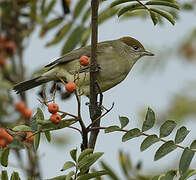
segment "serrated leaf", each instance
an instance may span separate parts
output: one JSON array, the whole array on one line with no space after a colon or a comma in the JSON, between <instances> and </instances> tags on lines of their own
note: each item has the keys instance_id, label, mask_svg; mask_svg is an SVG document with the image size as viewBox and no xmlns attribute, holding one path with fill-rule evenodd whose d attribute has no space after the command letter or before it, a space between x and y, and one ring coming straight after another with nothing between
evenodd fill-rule
<instances>
[{"instance_id":1,"label":"serrated leaf","mask_svg":"<svg viewBox=\"0 0 196 180\"><path fill-rule=\"evenodd\" d=\"M185 126L182 126L182 127L178 129L175 137L175 144L178 144L182 142L186 137L190 131L188 130L187 129Z\"/></svg>"},{"instance_id":2,"label":"serrated leaf","mask_svg":"<svg viewBox=\"0 0 196 180\"><path fill-rule=\"evenodd\" d=\"M40 142L40 137L41 133L37 133L39 134L34 135L34 142L33 140L35 150L37 150L39 146Z\"/></svg>"},{"instance_id":3,"label":"serrated leaf","mask_svg":"<svg viewBox=\"0 0 196 180\"><path fill-rule=\"evenodd\" d=\"M22 142L16 139L14 139L11 144L8 145L9 148L19 150L24 148L24 146Z\"/></svg>"},{"instance_id":4,"label":"serrated leaf","mask_svg":"<svg viewBox=\"0 0 196 180\"><path fill-rule=\"evenodd\" d=\"M93 153L93 149L89 148L87 149L86 149L83 151L81 153L78 158L78 162L79 162L86 156Z\"/></svg>"},{"instance_id":5,"label":"serrated leaf","mask_svg":"<svg viewBox=\"0 0 196 180\"><path fill-rule=\"evenodd\" d=\"M47 132L44 132L46 138L49 143L51 140L51 136L50 131L45 131Z\"/></svg>"},{"instance_id":6,"label":"serrated leaf","mask_svg":"<svg viewBox=\"0 0 196 180\"><path fill-rule=\"evenodd\" d=\"M76 19L80 14L82 11L84 7L87 3L88 0L79 0L79 1L76 5L73 13L73 17Z\"/></svg>"},{"instance_id":7,"label":"serrated leaf","mask_svg":"<svg viewBox=\"0 0 196 180\"><path fill-rule=\"evenodd\" d=\"M76 162L77 158L77 149L74 149L70 151L70 154L73 160Z\"/></svg>"},{"instance_id":8,"label":"serrated leaf","mask_svg":"<svg viewBox=\"0 0 196 180\"><path fill-rule=\"evenodd\" d=\"M174 26L175 22L174 18L172 14L162 9L158 8L150 8L150 10L154 12L159 14L164 17L170 22L171 22Z\"/></svg>"},{"instance_id":9,"label":"serrated leaf","mask_svg":"<svg viewBox=\"0 0 196 180\"><path fill-rule=\"evenodd\" d=\"M3 151L1 153L1 160L0 158L1 162L1 165L5 167L9 166L8 165L8 160L10 149L8 148L7 148L3 149Z\"/></svg>"},{"instance_id":10,"label":"serrated leaf","mask_svg":"<svg viewBox=\"0 0 196 180\"><path fill-rule=\"evenodd\" d=\"M158 150L156 152L154 157L154 161L156 161L160 159L177 148L174 143L173 141L169 141L160 146Z\"/></svg>"},{"instance_id":11,"label":"serrated leaf","mask_svg":"<svg viewBox=\"0 0 196 180\"><path fill-rule=\"evenodd\" d=\"M174 8L179 10L180 8L178 4L177 3L167 2L167 1L153 0L154 1L149 1L144 5L155 5L166 6Z\"/></svg>"},{"instance_id":12,"label":"serrated leaf","mask_svg":"<svg viewBox=\"0 0 196 180\"><path fill-rule=\"evenodd\" d=\"M176 126L177 125L175 121L169 120L166 121L161 125L160 130L160 138L165 137L166 137L171 134L171 133Z\"/></svg>"},{"instance_id":13,"label":"serrated leaf","mask_svg":"<svg viewBox=\"0 0 196 180\"><path fill-rule=\"evenodd\" d=\"M118 11L118 17L119 17L125 13L129 11L133 11L139 9L143 9L145 8L140 5L142 4L135 3L130 5L129 5L122 8Z\"/></svg>"},{"instance_id":14,"label":"serrated leaf","mask_svg":"<svg viewBox=\"0 0 196 180\"><path fill-rule=\"evenodd\" d=\"M193 156L194 156L194 152L188 148L185 148L180 159L179 167L179 171L181 175L185 173L188 169L192 160Z\"/></svg>"},{"instance_id":15,"label":"serrated leaf","mask_svg":"<svg viewBox=\"0 0 196 180\"><path fill-rule=\"evenodd\" d=\"M157 136L158 135L151 135L147 137L146 137L142 143L140 147L140 150L143 151L147 149L149 147L160 140L159 139Z\"/></svg>"},{"instance_id":16,"label":"serrated leaf","mask_svg":"<svg viewBox=\"0 0 196 180\"><path fill-rule=\"evenodd\" d=\"M58 43L64 38L71 28L72 24L73 23L69 23L65 25L56 33L56 34L53 40L47 43L46 46L48 47L54 45Z\"/></svg>"},{"instance_id":17,"label":"serrated leaf","mask_svg":"<svg viewBox=\"0 0 196 180\"><path fill-rule=\"evenodd\" d=\"M165 180L173 180L176 175L177 177L177 171L175 170L169 170L165 175Z\"/></svg>"},{"instance_id":18,"label":"serrated leaf","mask_svg":"<svg viewBox=\"0 0 196 180\"><path fill-rule=\"evenodd\" d=\"M69 161L65 162L61 170L62 171L69 169L73 167L75 167L75 163L72 162L72 161Z\"/></svg>"},{"instance_id":19,"label":"serrated leaf","mask_svg":"<svg viewBox=\"0 0 196 180\"><path fill-rule=\"evenodd\" d=\"M157 14L151 11L150 10L150 15L154 25L156 25L158 23L158 19Z\"/></svg>"},{"instance_id":20,"label":"serrated leaf","mask_svg":"<svg viewBox=\"0 0 196 180\"><path fill-rule=\"evenodd\" d=\"M85 173L90 167L91 166L104 154L101 152L96 152L98 153L89 154L89 155L84 157L78 164L78 168L79 168L81 173Z\"/></svg>"},{"instance_id":21,"label":"serrated leaf","mask_svg":"<svg viewBox=\"0 0 196 180\"><path fill-rule=\"evenodd\" d=\"M110 126L106 128L105 128L104 132L107 133L116 132L114 131L119 131L120 129L120 127L116 126Z\"/></svg>"},{"instance_id":22,"label":"serrated leaf","mask_svg":"<svg viewBox=\"0 0 196 180\"><path fill-rule=\"evenodd\" d=\"M27 132L32 131L31 127L30 127L26 125L17 125L19 126L15 126L12 130L17 132L18 131L22 131Z\"/></svg>"},{"instance_id":23,"label":"serrated leaf","mask_svg":"<svg viewBox=\"0 0 196 180\"><path fill-rule=\"evenodd\" d=\"M72 176L76 173L73 171L72 171L68 173L65 179L66 180L73 180Z\"/></svg>"},{"instance_id":24,"label":"serrated leaf","mask_svg":"<svg viewBox=\"0 0 196 180\"><path fill-rule=\"evenodd\" d=\"M154 111L150 108L149 107L146 114L145 121L143 123L142 128L142 132L146 131L150 129L154 126L155 120L155 115Z\"/></svg>"},{"instance_id":25,"label":"serrated leaf","mask_svg":"<svg viewBox=\"0 0 196 180\"><path fill-rule=\"evenodd\" d=\"M132 129L125 133L122 138L122 142L124 142L136 137L139 137L141 135L141 131L137 128L133 128L135 129Z\"/></svg>"},{"instance_id":26,"label":"serrated leaf","mask_svg":"<svg viewBox=\"0 0 196 180\"><path fill-rule=\"evenodd\" d=\"M77 45L80 41L83 33L85 30L86 29L82 26L79 26L77 27L73 30L71 34L67 40L64 45L61 53L62 55L67 53L73 50Z\"/></svg>"},{"instance_id":27,"label":"serrated leaf","mask_svg":"<svg viewBox=\"0 0 196 180\"><path fill-rule=\"evenodd\" d=\"M2 170L1 173L1 180L8 180L8 175L6 170Z\"/></svg>"},{"instance_id":28,"label":"serrated leaf","mask_svg":"<svg viewBox=\"0 0 196 180\"><path fill-rule=\"evenodd\" d=\"M191 143L190 148L191 149L196 149L196 140L195 140Z\"/></svg>"},{"instance_id":29,"label":"serrated leaf","mask_svg":"<svg viewBox=\"0 0 196 180\"><path fill-rule=\"evenodd\" d=\"M102 161L101 164L102 168L107 171L107 175L113 180L119 180L119 179L115 173L106 163Z\"/></svg>"},{"instance_id":30,"label":"serrated leaf","mask_svg":"<svg viewBox=\"0 0 196 180\"><path fill-rule=\"evenodd\" d=\"M77 180L86 180L94 178L99 177L103 175L106 175L107 173L107 171L96 171L98 172L89 173L79 176Z\"/></svg>"},{"instance_id":31,"label":"serrated leaf","mask_svg":"<svg viewBox=\"0 0 196 180\"><path fill-rule=\"evenodd\" d=\"M10 180L20 180L20 178L18 172L13 172L11 175L11 176Z\"/></svg>"},{"instance_id":32,"label":"serrated leaf","mask_svg":"<svg viewBox=\"0 0 196 180\"><path fill-rule=\"evenodd\" d=\"M122 129L128 125L129 121L129 119L127 117L119 116L119 120L121 125L121 129Z\"/></svg>"},{"instance_id":33,"label":"serrated leaf","mask_svg":"<svg viewBox=\"0 0 196 180\"><path fill-rule=\"evenodd\" d=\"M181 180L188 180L188 178L196 174L196 170L192 169L190 170L189 170L178 179Z\"/></svg>"}]
</instances>

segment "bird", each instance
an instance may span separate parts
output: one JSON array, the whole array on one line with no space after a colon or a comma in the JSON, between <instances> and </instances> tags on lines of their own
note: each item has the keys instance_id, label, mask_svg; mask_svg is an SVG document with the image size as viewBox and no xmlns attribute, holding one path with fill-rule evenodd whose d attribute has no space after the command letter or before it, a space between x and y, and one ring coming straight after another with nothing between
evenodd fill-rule
<instances>
[{"instance_id":1,"label":"bird","mask_svg":"<svg viewBox=\"0 0 196 180\"><path fill-rule=\"evenodd\" d=\"M146 50L140 42L134 38L129 36L125 36L118 39L106 41L101 42L97 43L97 63L98 67L97 76L97 82L102 93L112 88L124 80L134 65L141 57L146 56L154 56L154 54ZM48 64L43 68L44 72L39 76L29 80L18 83L13 88L17 93L21 93L25 91L51 81L58 82L59 78L64 80L65 83L74 82L78 86L83 95L90 96L90 65L83 67L80 65L79 60L81 56L86 56L91 58L91 45L79 48L71 51L54 61ZM75 76L78 75L78 78Z\"/></svg>"}]
</instances>

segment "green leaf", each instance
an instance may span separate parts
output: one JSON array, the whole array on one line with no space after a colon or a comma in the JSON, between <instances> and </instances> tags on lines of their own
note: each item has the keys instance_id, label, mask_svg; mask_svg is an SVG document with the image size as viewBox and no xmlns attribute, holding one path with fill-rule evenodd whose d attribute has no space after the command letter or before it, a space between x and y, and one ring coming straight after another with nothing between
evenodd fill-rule
<instances>
[{"instance_id":1,"label":"green leaf","mask_svg":"<svg viewBox=\"0 0 196 180\"><path fill-rule=\"evenodd\" d=\"M122 8L118 11L118 17L119 17L125 13L129 11L132 11L140 9L144 9L145 8L140 5L142 4L135 3L130 5L129 5Z\"/></svg>"},{"instance_id":2,"label":"green leaf","mask_svg":"<svg viewBox=\"0 0 196 180\"><path fill-rule=\"evenodd\" d=\"M56 3L56 0L51 0L48 6L44 8L43 14L42 15L43 17L47 17L54 7Z\"/></svg>"},{"instance_id":3,"label":"green leaf","mask_svg":"<svg viewBox=\"0 0 196 180\"><path fill-rule=\"evenodd\" d=\"M34 116L33 117L30 122L30 126L33 131L37 131L38 129L38 124L36 119L36 115Z\"/></svg>"},{"instance_id":4,"label":"green leaf","mask_svg":"<svg viewBox=\"0 0 196 180\"><path fill-rule=\"evenodd\" d=\"M174 143L173 141L169 141L167 142L160 146L160 147L156 152L154 158L155 162L156 161L160 159L177 148Z\"/></svg>"},{"instance_id":5,"label":"green leaf","mask_svg":"<svg viewBox=\"0 0 196 180\"><path fill-rule=\"evenodd\" d=\"M150 8L150 10L158 14L159 14L164 17L170 22L171 22L174 26L175 22L174 18L172 14L162 9L158 8Z\"/></svg>"},{"instance_id":6,"label":"green leaf","mask_svg":"<svg viewBox=\"0 0 196 180\"><path fill-rule=\"evenodd\" d=\"M168 120L164 122L160 128L160 138L166 137L171 134L171 133L176 126L177 125L175 121L169 120Z\"/></svg>"},{"instance_id":7,"label":"green leaf","mask_svg":"<svg viewBox=\"0 0 196 180\"><path fill-rule=\"evenodd\" d=\"M87 3L88 0L79 0L79 2L77 2L77 3L74 10L73 15L73 16L75 19L79 16L82 11L84 7Z\"/></svg>"},{"instance_id":8,"label":"green leaf","mask_svg":"<svg viewBox=\"0 0 196 180\"><path fill-rule=\"evenodd\" d=\"M113 180L119 180L119 179L115 173L105 162L101 161L101 165L103 169L107 171L108 176Z\"/></svg>"},{"instance_id":9,"label":"green leaf","mask_svg":"<svg viewBox=\"0 0 196 180\"><path fill-rule=\"evenodd\" d=\"M73 160L76 162L77 158L77 149L74 149L70 151L70 154Z\"/></svg>"},{"instance_id":10,"label":"green leaf","mask_svg":"<svg viewBox=\"0 0 196 180\"><path fill-rule=\"evenodd\" d=\"M154 111L150 108L149 107L146 114L145 121L143 123L142 128L142 132L146 131L150 129L154 126L155 120L155 115Z\"/></svg>"},{"instance_id":11,"label":"green leaf","mask_svg":"<svg viewBox=\"0 0 196 180\"><path fill-rule=\"evenodd\" d=\"M195 140L191 143L190 148L191 149L196 149L196 140Z\"/></svg>"},{"instance_id":12,"label":"green leaf","mask_svg":"<svg viewBox=\"0 0 196 180\"><path fill-rule=\"evenodd\" d=\"M190 131L188 130L187 129L185 126L182 126L182 127L178 129L175 137L175 144L178 144L182 142L186 137Z\"/></svg>"},{"instance_id":13,"label":"green leaf","mask_svg":"<svg viewBox=\"0 0 196 180\"><path fill-rule=\"evenodd\" d=\"M3 151L1 153L1 160L0 158L1 162L1 165L5 167L9 166L8 165L8 160L10 149L8 148L7 148L3 149Z\"/></svg>"},{"instance_id":14,"label":"green leaf","mask_svg":"<svg viewBox=\"0 0 196 180\"><path fill-rule=\"evenodd\" d=\"M47 132L44 132L46 138L49 143L51 140L51 136L50 131L45 131Z\"/></svg>"},{"instance_id":15,"label":"green leaf","mask_svg":"<svg viewBox=\"0 0 196 180\"><path fill-rule=\"evenodd\" d=\"M12 89L13 86L12 85L9 81L5 80L1 80L0 83L0 89Z\"/></svg>"},{"instance_id":16,"label":"green leaf","mask_svg":"<svg viewBox=\"0 0 196 180\"><path fill-rule=\"evenodd\" d=\"M127 2L135 1L137 0L115 0L117 1L113 1L110 6L112 8L113 7Z\"/></svg>"},{"instance_id":17,"label":"green leaf","mask_svg":"<svg viewBox=\"0 0 196 180\"><path fill-rule=\"evenodd\" d=\"M90 6L84 14L82 18L82 23L85 23L88 18L90 17L91 13L91 8Z\"/></svg>"},{"instance_id":18,"label":"green leaf","mask_svg":"<svg viewBox=\"0 0 196 180\"><path fill-rule=\"evenodd\" d=\"M89 155L84 157L78 164L78 168L79 168L81 173L85 173L90 167L91 166L104 154L101 152L96 152L98 153L89 154Z\"/></svg>"},{"instance_id":19,"label":"green leaf","mask_svg":"<svg viewBox=\"0 0 196 180\"><path fill-rule=\"evenodd\" d=\"M72 161L69 161L65 162L61 170L62 171L69 169L73 167L75 167L75 163L72 162Z\"/></svg>"},{"instance_id":20,"label":"green leaf","mask_svg":"<svg viewBox=\"0 0 196 180\"><path fill-rule=\"evenodd\" d=\"M122 142L124 142L136 137L139 137L141 135L141 131L137 128L133 128L135 129L132 129L125 133L122 138Z\"/></svg>"},{"instance_id":21,"label":"green leaf","mask_svg":"<svg viewBox=\"0 0 196 180\"><path fill-rule=\"evenodd\" d=\"M177 177L177 171L175 170L169 170L166 174L165 176L165 180L173 180L176 175Z\"/></svg>"},{"instance_id":22,"label":"green leaf","mask_svg":"<svg viewBox=\"0 0 196 180\"><path fill-rule=\"evenodd\" d=\"M107 133L118 131L120 130L120 127L116 126L110 126L106 128L104 132Z\"/></svg>"},{"instance_id":23,"label":"green leaf","mask_svg":"<svg viewBox=\"0 0 196 180\"><path fill-rule=\"evenodd\" d=\"M93 153L93 149L89 148L87 149L86 149L83 151L81 153L78 158L78 162L79 162L86 156Z\"/></svg>"},{"instance_id":24,"label":"green leaf","mask_svg":"<svg viewBox=\"0 0 196 180\"><path fill-rule=\"evenodd\" d=\"M6 170L2 170L1 173L1 180L8 180L8 175Z\"/></svg>"},{"instance_id":25,"label":"green leaf","mask_svg":"<svg viewBox=\"0 0 196 180\"><path fill-rule=\"evenodd\" d=\"M62 55L67 53L73 50L77 45L80 41L83 33L85 30L86 29L82 26L79 26L77 27L73 30L71 34L67 40L64 45L61 53Z\"/></svg>"},{"instance_id":26,"label":"green leaf","mask_svg":"<svg viewBox=\"0 0 196 180\"><path fill-rule=\"evenodd\" d=\"M79 176L77 180L86 180L94 178L99 177L103 175L106 175L107 173L107 171L96 171L98 172L89 173Z\"/></svg>"},{"instance_id":27,"label":"green leaf","mask_svg":"<svg viewBox=\"0 0 196 180\"><path fill-rule=\"evenodd\" d=\"M40 108L37 108L37 112L35 116L36 120L44 120L44 114Z\"/></svg>"},{"instance_id":28,"label":"green leaf","mask_svg":"<svg viewBox=\"0 0 196 180\"><path fill-rule=\"evenodd\" d=\"M17 132L18 131L22 131L27 132L32 131L31 127L30 127L26 125L17 125L19 126L15 126L12 130Z\"/></svg>"},{"instance_id":29,"label":"green leaf","mask_svg":"<svg viewBox=\"0 0 196 180\"><path fill-rule=\"evenodd\" d=\"M158 135L151 135L147 137L146 137L142 143L140 147L140 150L143 151L147 149L149 147L160 140L159 139L157 136Z\"/></svg>"},{"instance_id":30,"label":"green leaf","mask_svg":"<svg viewBox=\"0 0 196 180\"><path fill-rule=\"evenodd\" d=\"M39 146L40 142L40 137L41 133L39 133L35 135L34 138L34 142L33 140L35 150L37 150Z\"/></svg>"},{"instance_id":31,"label":"green leaf","mask_svg":"<svg viewBox=\"0 0 196 180\"><path fill-rule=\"evenodd\" d=\"M67 176L65 175L61 175L63 176L58 176L53 178L47 179L45 180L65 180Z\"/></svg>"},{"instance_id":32,"label":"green leaf","mask_svg":"<svg viewBox=\"0 0 196 180\"><path fill-rule=\"evenodd\" d=\"M158 175L157 175L152 178L152 180L164 180L161 178L164 178L164 175L162 174Z\"/></svg>"},{"instance_id":33,"label":"green leaf","mask_svg":"<svg viewBox=\"0 0 196 180\"><path fill-rule=\"evenodd\" d=\"M158 22L158 18L157 14L151 11L150 10L150 15L154 25L156 25Z\"/></svg>"},{"instance_id":34,"label":"green leaf","mask_svg":"<svg viewBox=\"0 0 196 180\"><path fill-rule=\"evenodd\" d=\"M56 34L53 40L47 43L46 46L48 47L54 45L58 43L64 38L71 28L72 24L73 23L67 23L69 24L65 24Z\"/></svg>"},{"instance_id":35,"label":"green leaf","mask_svg":"<svg viewBox=\"0 0 196 180\"><path fill-rule=\"evenodd\" d=\"M188 169L192 160L193 156L194 156L194 152L188 148L185 148L181 157L179 165L179 171L181 175L185 173Z\"/></svg>"},{"instance_id":36,"label":"green leaf","mask_svg":"<svg viewBox=\"0 0 196 180\"><path fill-rule=\"evenodd\" d=\"M192 169L190 170L189 170L178 179L181 180L188 180L188 178L196 174L196 170Z\"/></svg>"},{"instance_id":37,"label":"green leaf","mask_svg":"<svg viewBox=\"0 0 196 180\"><path fill-rule=\"evenodd\" d=\"M167 2L167 1L153 0L154 1L149 1L144 5L155 5L166 6L178 9L179 11L180 8L178 4L176 3Z\"/></svg>"},{"instance_id":38,"label":"green leaf","mask_svg":"<svg viewBox=\"0 0 196 180\"><path fill-rule=\"evenodd\" d=\"M10 180L20 180L20 178L18 172L13 172L11 175L11 176Z\"/></svg>"},{"instance_id":39,"label":"green leaf","mask_svg":"<svg viewBox=\"0 0 196 180\"><path fill-rule=\"evenodd\" d=\"M126 117L119 116L119 120L121 125L121 129L122 129L128 125L129 121L130 120Z\"/></svg>"},{"instance_id":40,"label":"green leaf","mask_svg":"<svg viewBox=\"0 0 196 180\"><path fill-rule=\"evenodd\" d=\"M117 15L115 14L119 11L118 10L117 8L113 8L111 9L107 8L105 9L99 13L98 20L98 24L100 25L101 24L115 15Z\"/></svg>"},{"instance_id":41,"label":"green leaf","mask_svg":"<svg viewBox=\"0 0 196 180\"><path fill-rule=\"evenodd\" d=\"M14 139L11 144L8 145L9 148L18 150L23 149L24 149L24 146L22 142L16 139Z\"/></svg>"},{"instance_id":42,"label":"green leaf","mask_svg":"<svg viewBox=\"0 0 196 180\"><path fill-rule=\"evenodd\" d=\"M76 172L72 171L68 173L65 179L66 180L73 180L72 177L75 173Z\"/></svg>"}]
</instances>

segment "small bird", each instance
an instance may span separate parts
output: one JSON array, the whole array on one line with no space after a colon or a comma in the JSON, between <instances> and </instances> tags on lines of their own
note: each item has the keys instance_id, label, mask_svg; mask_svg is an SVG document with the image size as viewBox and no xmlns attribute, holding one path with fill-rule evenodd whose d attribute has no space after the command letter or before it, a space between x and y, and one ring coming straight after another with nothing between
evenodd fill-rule
<instances>
[{"instance_id":1,"label":"small bird","mask_svg":"<svg viewBox=\"0 0 196 180\"><path fill-rule=\"evenodd\" d=\"M101 42L97 44L97 66L98 64L97 81L99 86L102 92L106 91L111 88L115 86L124 80L132 68L135 63L143 56L153 56L154 54L150 52L146 51L142 44L137 40L131 37L122 37L122 38L115 40ZM79 62L80 57L83 56L91 57L91 46L87 46L72 51L68 53L56 60L45 66L43 74L33 79L19 83L14 86L14 90L18 93L28 90L50 81L59 81L59 78L64 80L66 82L75 82L77 86L84 95L89 96L90 92L90 86L89 88L90 80L89 65L85 67L82 67ZM78 75L78 78L75 77Z\"/></svg>"}]
</instances>

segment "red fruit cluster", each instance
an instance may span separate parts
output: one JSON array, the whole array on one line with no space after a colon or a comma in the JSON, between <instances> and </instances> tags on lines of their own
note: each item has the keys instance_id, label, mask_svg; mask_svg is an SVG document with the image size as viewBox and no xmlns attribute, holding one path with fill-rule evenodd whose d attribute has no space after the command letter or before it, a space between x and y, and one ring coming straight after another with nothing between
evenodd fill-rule
<instances>
[{"instance_id":1,"label":"red fruit cluster","mask_svg":"<svg viewBox=\"0 0 196 180\"><path fill-rule=\"evenodd\" d=\"M4 128L0 128L0 147L4 148L13 141L13 137L9 134L7 132Z\"/></svg>"},{"instance_id":2,"label":"red fruit cluster","mask_svg":"<svg viewBox=\"0 0 196 180\"><path fill-rule=\"evenodd\" d=\"M26 104L22 101L21 101L15 104L15 110L19 112L22 116L24 119L30 119L32 115L32 110L26 107Z\"/></svg>"},{"instance_id":3,"label":"red fruit cluster","mask_svg":"<svg viewBox=\"0 0 196 180\"><path fill-rule=\"evenodd\" d=\"M52 103L48 105L48 110L52 115L50 117L50 121L55 124L56 124L60 123L62 119L61 120L61 115L57 113L59 111L59 107L56 103Z\"/></svg>"},{"instance_id":4,"label":"red fruit cluster","mask_svg":"<svg viewBox=\"0 0 196 180\"><path fill-rule=\"evenodd\" d=\"M90 58L86 56L81 56L79 60L80 65L84 66L88 66L90 62Z\"/></svg>"},{"instance_id":5,"label":"red fruit cluster","mask_svg":"<svg viewBox=\"0 0 196 180\"><path fill-rule=\"evenodd\" d=\"M33 143L34 139L34 136L31 135L34 133L30 132L26 132L26 138L25 142L32 143ZM29 138L27 138L28 136ZM30 136L31 137L29 137L29 136Z\"/></svg>"},{"instance_id":6,"label":"red fruit cluster","mask_svg":"<svg viewBox=\"0 0 196 180\"><path fill-rule=\"evenodd\" d=\"M73 82L68 82L65 86L67 92L72 93L77 89L77 87L75 83Z\"/></svg>"}]
</instances>

